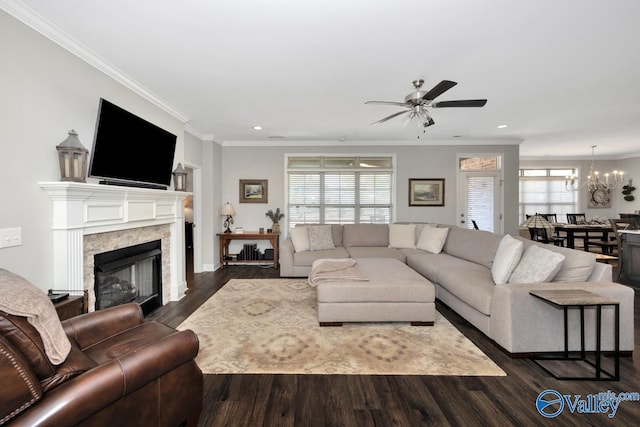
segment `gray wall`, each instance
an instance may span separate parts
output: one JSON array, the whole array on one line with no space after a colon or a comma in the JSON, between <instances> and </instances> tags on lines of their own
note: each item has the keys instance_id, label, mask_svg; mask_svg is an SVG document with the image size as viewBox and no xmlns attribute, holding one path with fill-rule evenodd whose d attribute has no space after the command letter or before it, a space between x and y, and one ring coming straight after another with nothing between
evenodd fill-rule
<instances>
[{"instance_id":1,"label":"gray wall","mask_svg":"<svg viewBox=\"0 0 640 427\"><path fill-rule=\"evenodd\" d=\"M52 284L53 259L52 248L52 202L38 183L44 181L58 181L60 177L55 146L65 139L70 128L78 131L80 140L86 148L92 149L99 99L103 97L177 135L176 163L183 159L183 123L67 51L0 10L0 51L3 55L0 70L0 147L3 162L0 168L0 228L21 227L23 244L17 247L0 249L0 268L8 269L27 278L42 289L49 289Z\"/></svg>"},{"instance_id":2,"label":"gray wall","mask_svg":"<svg viewBox=\"0 0 640 427\"><path fill-rule=\"evenodd\" d=\"M265 214L268 209L285 208L285 154L305 153L322 154L343 153L356 154L379 153L396 155L396 212L395 221L429 221L454 224L456 220L457 166L457 153L496 153L504 155L505 182L504 193L504 230L509 233L517 233L518 185L518 159L519 147L515 145L457 146L440 145L436 146L358 146L339 147L319 146L281 146L267 147L245 146L223 146L222 153L224 161L222 165L222 203L229 202L233 204L237 213L234 218L236 226L253 231L261 227L267 228L272 224ZM445 207L408 207L408 178L445 178ZM268 179L269 192L267 204L239 203L239 179Z\"/></svg>"}]
</instances>

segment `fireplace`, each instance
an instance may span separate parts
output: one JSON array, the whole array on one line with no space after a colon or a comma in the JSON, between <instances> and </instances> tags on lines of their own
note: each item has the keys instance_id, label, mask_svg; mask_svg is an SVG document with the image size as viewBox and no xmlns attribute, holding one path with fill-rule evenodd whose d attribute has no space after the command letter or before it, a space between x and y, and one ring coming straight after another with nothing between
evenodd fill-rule
<instances>
[{"instance_id":1,"label":"fireplace","mask_svg":"<svg viewBox=\"0 0 640 427\"><path fill-rule=\"evenodd\" d=\"M184 199L191 193L165 190L110 186L88 183L62 182L43 182L39 185L46 191L53 201L52 237L53 241L53 289L67 289L75 295L81 295L87 290L89 311L96 309L95 297L95 255L161 239L161 269L160 290L156 292L159 296L157 305L181 299L186 291L186 281L184 265ZM138 291L140 286L137 282L135 286ZM132 281L125 276L122 280Z\"/></svg>"},{"instance_id":2,"label":"fireplace","mask_svg":"<svg viewBox=\"0 0 640 427\"><path fill-rule=\"evenodd\" d=\"M161 239L150 242L131 246L94 255L94 275L95 309L99 310L131 302L136 302L140 304L145 315L153 311L162 305L162 260Z\"/></svg>"}]
</instances>

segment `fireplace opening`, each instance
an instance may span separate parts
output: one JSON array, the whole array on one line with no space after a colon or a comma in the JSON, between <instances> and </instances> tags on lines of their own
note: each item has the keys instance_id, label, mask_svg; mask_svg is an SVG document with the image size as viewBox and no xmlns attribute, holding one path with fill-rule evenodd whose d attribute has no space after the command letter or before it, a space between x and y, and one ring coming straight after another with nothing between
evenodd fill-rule
<instances>
[{"instance_id":1,"label":"fireplace opening","mask_svg":"<svg viewBox=\"0 0 640 427\"><path fill-rule=\"evenodd\" d=\"M136 302L140 304L145 315L162 306L162 280L161 239L150 242L98 254L94 255L94 272L95 280L94 287L96 300L95 305L95 311L131 302Z\"/></svg>"}]
</instances>

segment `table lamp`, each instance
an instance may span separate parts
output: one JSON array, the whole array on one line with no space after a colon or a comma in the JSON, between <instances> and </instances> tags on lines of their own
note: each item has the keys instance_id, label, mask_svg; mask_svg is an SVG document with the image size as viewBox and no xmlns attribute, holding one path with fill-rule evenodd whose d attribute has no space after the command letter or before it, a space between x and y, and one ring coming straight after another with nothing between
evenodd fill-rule
<instances>
[{"instance_id":1,"label":"table lamp","mask_svg":"<svg viewBox=\"0 0 640 427\"><path fill-rule=\"evenodd\" d=\"M225 233L231 233L229 226L234 223L232 216L236 214L236 213L232 205L228 202L222 207L220 215L224 216L226 215L226 218L223 224L223 225L227 229L223 232Z\"/></svg>"}]
</instances>

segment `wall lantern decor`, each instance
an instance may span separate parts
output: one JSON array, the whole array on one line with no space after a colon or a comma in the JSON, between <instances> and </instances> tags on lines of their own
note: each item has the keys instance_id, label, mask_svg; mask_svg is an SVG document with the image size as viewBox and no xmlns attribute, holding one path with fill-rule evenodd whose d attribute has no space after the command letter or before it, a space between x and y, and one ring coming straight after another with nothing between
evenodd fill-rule
<instances>
[{"instance_id":1,"label":"wall lantern decor","mask_svg":"<svg viewBox=\"0 0 640 427\"><path fill-rule=\"evenodd\" d=\"M177 163L179 164L173 172L174 184L174 191L186 191L187 183L187 177L186 179L187 174L181 163Z\"/></svg>"},{"instance_id":2,"label":"wall lantern decor","mask_svg":"<svg viewBox=\"0 0 640 427\"><path fill-rule=\"evenodd\" d=\"M68 137L56 147L58 154L60 167L61 179L63 181L86 182L87 161L88 151L81 143L78 137L78 133L73 129L68 132Z\"/></svg>"}]
</instances>

